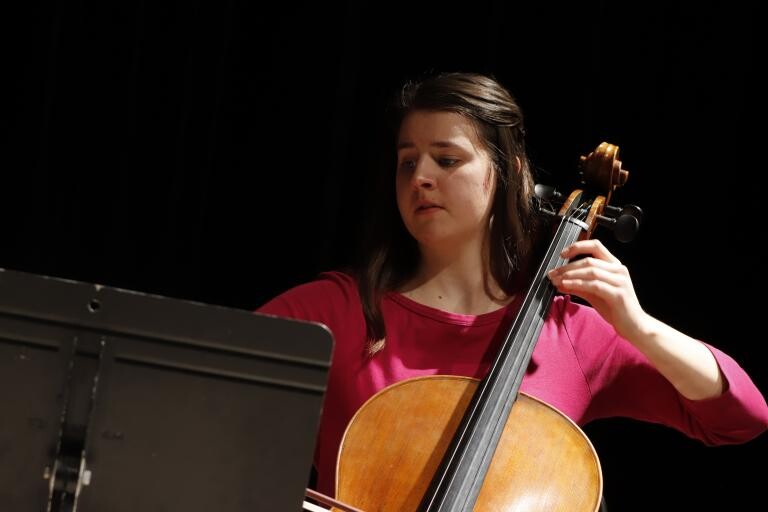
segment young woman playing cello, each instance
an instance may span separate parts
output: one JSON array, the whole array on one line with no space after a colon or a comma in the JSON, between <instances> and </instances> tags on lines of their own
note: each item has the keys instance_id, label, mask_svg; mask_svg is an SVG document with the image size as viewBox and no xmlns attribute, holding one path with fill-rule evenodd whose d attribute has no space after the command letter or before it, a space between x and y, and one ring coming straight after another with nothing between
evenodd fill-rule
<instances>
[{"instance_id":1,"label":"young woman playing cello","mask_svg":"<svg viewBox=\"0 0 768 512\"><path fill-rule=\"evenodd\" d=\"M368 250L365 267L352 272L325 272L317 280L289 290L262 306L258 312L319 322L329 327L336 342L315 457L320 492L333 495L334 472L340 441L351 418L366 400L389 385L412 377L441 374L483 378L519 306L531 268L537 230L532 209L533 181L525 149L522 112L509 92L489 76L453 72L406 85L399 96L394 148L397 158L394 183L395 198L384 212L387 223L371 228L378 239ZM733 359L716 348L692 338L647 314L638 302L627 268L596 239L573 242L561 255L573 261L548 274L557 291L520 389L556 408L580 426L596 418L620 416L664 424L711 445L746 442L768 429L768 405L749 377ZM570 301L571 294L587 301L592 307Z\"/></svg>"}]
</instances>

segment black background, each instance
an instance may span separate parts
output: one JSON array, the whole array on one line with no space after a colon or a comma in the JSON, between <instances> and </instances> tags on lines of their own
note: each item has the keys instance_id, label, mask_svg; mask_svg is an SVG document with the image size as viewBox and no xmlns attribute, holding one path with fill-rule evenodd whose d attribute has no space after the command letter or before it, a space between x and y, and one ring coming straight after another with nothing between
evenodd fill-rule
<instances>
[{"instance_id":1,"label":"black background","mask_svg":"<svg viewBox=\"0 0 768 512\"><path fill-rule=\"evenodd\" d=\"M754 4L739 2L519 2L335 3L197 0L184 1L32 2L3 20L10 38L3 51L4 82L13 88L3 99L0 267L81 280L251 310L282 290L349 262L364 227L365 195L380 156L383 105L402 80L432 70L491 72L515 94L526 113L530 154L542 182L563 183L573 175L578 158L605 140L618 145L631 178L614 203L635 203L645 210L644 226L634 243L622 246L603 234L602 239L630 268L640 301L649 312L685 332L724 349L744 367L763 391L768 389L762 331L765 274L758 242L762 234L764 80L758 76L766 60L758 37L764 25ZM708 448L667 428L616 419L587 426L603 463L609 511L759 509L764 505L766 435L746 445Z\"/></svg>"}]
</instances>

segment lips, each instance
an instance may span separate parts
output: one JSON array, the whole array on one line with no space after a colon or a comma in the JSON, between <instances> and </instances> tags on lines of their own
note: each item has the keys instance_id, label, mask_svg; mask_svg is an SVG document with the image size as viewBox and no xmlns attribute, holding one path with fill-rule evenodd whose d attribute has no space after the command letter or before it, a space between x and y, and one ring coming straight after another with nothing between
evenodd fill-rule
<instances>
[{"instance_id":1,"label":"lips","mask_svg":"<svg viewBox=\"0 0 768 512\"><path fill-rule=\"evenodd\" d=\"M428 210L434 208L438 208L442 209L443 208L439 205L435 203L428 201L424 200L420 200L417 204L416 209L417 213L419 211L423 211Z\"/></svg>"}]
</instances>

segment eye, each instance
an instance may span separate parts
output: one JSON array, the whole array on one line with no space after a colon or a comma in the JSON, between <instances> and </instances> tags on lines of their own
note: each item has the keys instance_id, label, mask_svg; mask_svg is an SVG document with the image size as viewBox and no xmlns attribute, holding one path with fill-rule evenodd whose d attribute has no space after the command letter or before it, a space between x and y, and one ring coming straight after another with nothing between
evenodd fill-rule
<instances>
[{"instance_id":1,"label":"eye","mask_svg":"<svg viewBox=\"0 0 768 512\"><path fill-rule=\"evenodd\" d=\"M452 167L458 164L459 160L454 158L449 158L445 157L447 158L442 158L438 159L438 162L441 167Z\"/></svg>"},{"instance_id":2,"label":"eye","mask_svg":"<svg viewBox=\"0 0 768 512\"><path fill-rule=\"evenodd\" d=\"M412 171L415 167L416 164L414 160L404 160L398 164L398 168L399 170L408 171Z\"/></svg>"}]
</instances>

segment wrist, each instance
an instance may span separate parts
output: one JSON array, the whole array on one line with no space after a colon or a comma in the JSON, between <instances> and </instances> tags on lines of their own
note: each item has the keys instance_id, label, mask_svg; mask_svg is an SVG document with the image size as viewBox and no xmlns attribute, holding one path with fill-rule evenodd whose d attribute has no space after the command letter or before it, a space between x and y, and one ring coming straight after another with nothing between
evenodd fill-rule
<instances>
[{"instance_id":1,"label":"wrist","mask_svg":"<svg viewBox=\"0 0 768 512\"><path fill-rule=\"evenodd\" d=\"M638 314L634 316L634 320L628 327L626 333L621 333L628 341L639 349L648 348L658 342L664 335L665 329L667 326L644 311L640 310Z\"/></svg>"}]
</instances>

